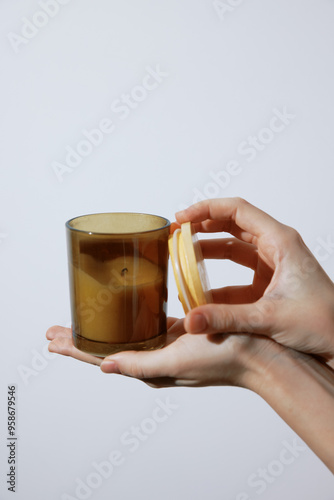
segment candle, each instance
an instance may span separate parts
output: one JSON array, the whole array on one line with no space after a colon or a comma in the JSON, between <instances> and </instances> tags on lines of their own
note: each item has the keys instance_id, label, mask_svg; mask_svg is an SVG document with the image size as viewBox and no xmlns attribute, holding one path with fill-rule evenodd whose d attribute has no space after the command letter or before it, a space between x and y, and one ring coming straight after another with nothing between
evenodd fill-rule
<instances>
[{"instance_id":1,"label":"candle","mask_svg":"<svg viewBox=\"0 0 334 500\"><path fill-rule=\"evenodd\" d=\"M66 222L69 265L69 272L73 341L75 346L82 351L102 357L123 350L133 350L154 349L164 346L167 324L166 316L167 302L168 239L170 222L162 217L146 214L124 213L83 215Z\"/></svg>"},{"instance_id":2,"label":"candle","mask_svg":"<svg viewBox=\"0 0 334 500\"><path fill-rule=\"evenodd\" d=\"M166 297L163 280L163 272L157 265L142 257L121 256L102 263L89 255L82 254L79 267L73 269L74 281L77 292L77 321L80 326L80 336L97 342L116 343L129 343L145 341L156 336L158 332L163 332L164 304Z\"/></svg>"}]
</instances>

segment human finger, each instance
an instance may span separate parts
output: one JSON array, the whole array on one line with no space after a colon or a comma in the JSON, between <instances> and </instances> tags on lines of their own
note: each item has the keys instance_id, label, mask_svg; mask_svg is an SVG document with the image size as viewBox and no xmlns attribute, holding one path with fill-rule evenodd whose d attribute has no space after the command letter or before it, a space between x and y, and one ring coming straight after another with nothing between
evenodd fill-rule
<instances>
[{"instance_id":1,"label":"human finger","mask_svg":"<svg viewBox=\"0 0 334 500\"><path fill-rule=\"evenodd\" d=\"M243 285L241 286L229 286L217 289L213 289L211 290L213 301L213 303L223 304L233 304L252 303L256 301L259 297L255 293L254 287L251 285Z\"/></svg>"},{"instance_id":2,"label":"human finger","mask_svg":"<svg viewBox=\"0 0 334 500\"><path fill-rule=\"evenodd\" d=\"M53 353L71 357L80 361L99 366L102 362L102 358L97 357L79 350L73 344L72 338L65 336L57 336L49 345L49 351Z\"/></svg>"},{"instance_id":3,"label":"human finger","mask_svg":"<svg viewBox=\"0 0 334 500\"><path fill-rule=\"evenodd\" d=\"M272 329L272 325L275 324L275 307L273 302L268 299L261 299L257 302L249 304L208 304L195 308L188 313L185 319L184 325L187 332L192 333L224 333L231 332L235 333L240 332L247 332L263 334L270 336Z\"/></svg>"},{"instance_id":4,"label":"human finger","mask_svg":"<svg viewBox=\"0 0 334 500\"><path fill-rule=\"evenodd\" d=\"M62 326L56 325L49 328L46 333L46 338L49 340L53 340L53 339L61 337L70 338L72 337L72 332L71 328L67 328Z\"/></svg>"},{"instance_id":5,"label":"human finger","mask_svg":"<svg viewBox=\"0 0 334 500\"><path fill-rule=\"evenodd\" d=\"M126 375L141 379L155 379L163 377L170 377L171 372L177 365L177 359L175 355L169 347L174 343L176 339L185 333L184 324L184 319L180 319L173 317L167 317L167 333L166 346L162 349L154 351L125 351L106 357L101 366L101 370L105 373L114 373Z\"/></svg>"},{"instance_id":6,"label":"human finger","mask_svg":"<svg viewBox=\"0 0 334 500\"><path fill-rule=\"evenodd\" d=\"M167 320L167 330L173 329L172 328L172 327L176 326L176 323L180 322L180 319L175 317L168 317Z\"/></svg>"},{"instance_id":7,"label":"human finger","mask_svg":"<svg viewBox=\"0 0 334 500\"><path fill-rule=\"evenodd\" d=\"M180 229L181 226L180 225L178 222L172 222L170 226L170 235L171 235L176 231L174 230Z\"/></svg>"},{"instance_id":8,"label":"human finger","mask_svg":"<svg viewBox=\"0 0 334 500\"><path fill-rule=\"evenodd\" d=\"M235 238L224 238L222 239L216 239L200 240L200 244L204 259L219 259L230 260L236 263L250 268L256 270L258 262L258 252L256 246L239 240Z\"/></svg>"},{"instance_id":9,"label":"human finger","mask_svg":"<svg viewBox=\"0 0 334 500\"><path fill-rule=\"evenodd\" d=\"M167 347L154 351L125 351L106 357L101 364L101 370L105 373L112 373L125 375L140 379L153 379L170 376L175 370L177 365L177 361L176 357L172 355L172 351Z\"/></svg>"},{"instance_id":10,"label":"human finger","mask_svg":"<svg viewBox=\"0 0 334 500\"><path fill-rule=\"evenodd\" d=\"M181 224L185 222L202 223L208 220L219 221L223 221L227 222L225 230L228 230L230 224L233 223L242 230L258 238L265 234L274 230L281 226L280 223L264 212L241 198L223 198L221 199L212 199L202 201L180 212L176 213L177 222Z\"/></svg>"}]
</instances>

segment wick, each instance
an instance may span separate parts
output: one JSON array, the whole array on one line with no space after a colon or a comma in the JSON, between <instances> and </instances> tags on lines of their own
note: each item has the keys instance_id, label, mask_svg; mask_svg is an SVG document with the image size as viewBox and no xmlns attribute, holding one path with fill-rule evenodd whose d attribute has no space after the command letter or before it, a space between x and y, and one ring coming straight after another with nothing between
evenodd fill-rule
<instances>
[{"instance_id":1,"label":"wick","mask_svg":"<svg viewBox=\"0 0 334 500\"><path fill-rule=\"evenodd\" d=\"M121 275L124 276L125 276L125 275L128 271L128 269L127 268L123 268L121 272Z\"/></svg>"}]
</instances>

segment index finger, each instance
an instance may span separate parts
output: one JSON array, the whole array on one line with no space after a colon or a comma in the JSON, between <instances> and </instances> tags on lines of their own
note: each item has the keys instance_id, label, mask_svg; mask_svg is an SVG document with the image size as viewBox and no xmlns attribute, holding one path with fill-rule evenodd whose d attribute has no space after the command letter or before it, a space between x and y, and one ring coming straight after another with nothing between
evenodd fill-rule
<instances>
[{"instance_id":1,"label":"index finger","mask_svg":"<svg viewBox=\"0 0 334 500\"><path fill-rule=\"evenodd\" d=\"M202 201L191 206L183 211L176 213L176 220L181 224L189 221L195 223L196 232L211 232L215 230L225 231L235 235L246 241L250 241L249 235L257 238L274 231L281 227L280 223L269 215L241 198L224 198L220 199L211 199Z\"/></svg>"}]
</instances>

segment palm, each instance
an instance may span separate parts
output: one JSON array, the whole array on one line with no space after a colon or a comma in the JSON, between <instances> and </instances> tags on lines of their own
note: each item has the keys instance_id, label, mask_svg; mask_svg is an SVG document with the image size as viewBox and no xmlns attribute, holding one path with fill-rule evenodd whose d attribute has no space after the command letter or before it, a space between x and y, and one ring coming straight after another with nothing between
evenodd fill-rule
<instances>
[{"instance_id":1,"label":"palm","mask_svg":"<svg viewBox=\"0 0 334 500\"><path fill-rule=\"evenodd\" d=\"M111 357L117 360L120 356L127 359L127 363L131 369L131 374L125 370L124 374L143 380L149 385L154 387L187 386L193 387L219 385L237 385L242 371L241 363L238 359L238 352L244 350L246 345L258 342L265 348L267 344L272 342L265 339L260 340L247 334L237 335L232 334L210 335L205 334L195 335L185 333L183 326L183 321L175 318L169 318L166 346L162 349L154 351L122 352ZM102 363L103 359L82 352L75 348L72 341L72 334L70 328L58 327L51 327L47 333L47 338L51 340L50 351L77 359L81 361L97 365Z\"/></svg>"}]
</instances>

